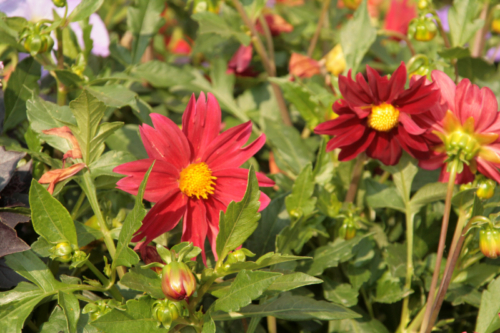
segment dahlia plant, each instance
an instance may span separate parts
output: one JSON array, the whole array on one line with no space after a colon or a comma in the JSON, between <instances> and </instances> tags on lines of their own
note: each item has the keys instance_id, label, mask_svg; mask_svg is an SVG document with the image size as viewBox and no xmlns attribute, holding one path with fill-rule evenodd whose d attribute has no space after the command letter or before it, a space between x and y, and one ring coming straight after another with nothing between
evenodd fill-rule
<instances>
[{"instance_id":1,"label":"dahlia plant","mask_svg":"<svg viewBox=\"0 0 500 333\"><path fill-rule=\"evenodd\" d=\"M245 0L0 0L0 52L3 106L0 115L0 332L180 332L217 333L294 332L428 333L432 331L493 333L500 329L500 191L500 118L499 107L500 11L498 1L382 0Z\"/></svg>"}]
</instances>

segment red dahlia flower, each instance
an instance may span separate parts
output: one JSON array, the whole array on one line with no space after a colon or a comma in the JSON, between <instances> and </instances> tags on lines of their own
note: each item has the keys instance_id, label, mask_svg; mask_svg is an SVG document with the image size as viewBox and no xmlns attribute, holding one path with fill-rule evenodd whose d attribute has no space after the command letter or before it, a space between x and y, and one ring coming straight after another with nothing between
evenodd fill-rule
<instances>
[{"instance_id":1,"label":"red dahlia flower","mask_svg":"<svg viewBox=\"0 0 500 333\"><path fill-rule=\"evenodd\" d=\"M432 123L429 119L438 107L439 93L434 84L426 81L425 77L411 79L409 88L405 89L406 78L406 66L402 63L390 78L381 76L373 69L367 66L368 83L362 74L358 73L354 82L351 77L351 72L346 76L339 76L339 88L344 98L336 101L333 106L334 111L339 117L316 126L315 133L335 136L328 143L326 149L330 151L336 148L340 148L339 160L344 161L350 160L365 150L367 155L380 161L387 165L394 165L399 161L403 149L415 158L424 159L429 156L429 146L423 136Z\"/></svg>"},{"instance_id":2,"label":"red dahlia flower","mask_svg":"<svg viewBox=\"0 0 500 333\"><path fill-rule=\"evenodd\" d=\"M440 181L447 182L449 177L446 167L446 159L458 157L465 163L463 170L456 178L456 184L468 183L474 179L474 173L478 171L487 177L500 183L500 142L499 138L500 130L500 115L496 98L493 92L488 87L480 88L472 83L467 79L463 79L457 86L445 73L438 71L432 71L432 78L441 91L441 102L443 110L446 114L444 118L433 125L433 132L439 138L434 148L433 156L425 161L420 161L420 166L430 170L441 167Z\"/></svg>"},{"instance_id":3,"label":"red dahlia flower","mask_svg":"<svg viewBox=\"0 0 500 333\"><path fill-rule=\"evenodd\" d=\"M261 135L257 140L242 148L251 135L252 125L250 121L232 128L220 134L221 112L217 101L213 95L209 93L207 102L202 92L197 101L193 95L183 115L182 130L172 121L166 117L158 114L151 114L154 128L144 124L140 129L141 137L149 158L124 164L115 168L113 172L128 175L117 183L118 188L135 195L144 176L154 160L155 164L149 178L144 195L146 200L156 203L143 220L143 224L131 241L136 242L146 239L140 246L144 246L158 236L173 229L183 216L183 230L182 241L188 241L201 248L205 260L204 243L207 235L215 253L215 243L219 228L219 211L225 211L230 201L241 201L246 190L248 170L238 168L265 145L265 136ZM261 173L256 173L260 186L273 186L274 182ZM261 192L260 201L260 210L265 208L271 200Z\"/></svg>"}]
</instances>

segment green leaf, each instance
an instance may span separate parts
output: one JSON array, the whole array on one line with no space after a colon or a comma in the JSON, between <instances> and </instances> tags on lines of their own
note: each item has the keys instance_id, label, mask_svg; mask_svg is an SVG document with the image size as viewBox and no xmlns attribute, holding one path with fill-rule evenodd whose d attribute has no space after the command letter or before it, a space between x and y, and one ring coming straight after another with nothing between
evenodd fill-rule
<instances>
[{"instance_id":1,"label":"green leaf","mask_svg":"<svg viewBox=\"0 0 500 333\"><path fill-rule=\"evenodd\" d=\"M244 262L240 262L232 264L228 270L224 272L226 275L239 272L244 269L249 270L254 270L273 265L286 262L299 260L310 259L310 257L306 257L287 255L283 255L276 253L271 252L266 254L261 257L255 262L248 261Z\"/></svg>"},{"instance_id":2,"label":"green leaf","mask_svg":"<svg viewBox=\"0 0 500 333\"><path fill-rule=\"evenodd\" d=\"M54 70L58 80L69 88L81 88L81 87L85 82L82 78L70 70L65 69L63 70Z\"/></svg>"},{"instance_id":3,"label":"green leaf","mask_svg":"<svg viewBox=\"0 0 500 333\"><path fill-rule=\"evenodd\" d=\"M77 325L80 315L80 310L79 301L73 293L68 293L59 291L58 296L58 301L63 310L67 320L67 327L70 333L76 333L77 329Z\"/></svg>"},{"instance_id":4,"label":"green leaf","mask_svg":"<svg viewBox=\"0 0 500 333\"><path fill-rule=\"evenodd\" d=\"M353 309L364 317L361 318L347 319L335 321L330 321L329 328L329 333L343 333L347 332L366 333L389 333L389 331L381 322L376 319L372 318L366 313L362 310L357 307Z\"/></svg>"},{"instance_id":5,"label":"green leaf","mask_svg":"<svg viewBox=\"0 0 500 333\"><path fill-rule=\"evenodd\" d=\"M165 298L161 288L161 279L157 273L150 269L142 269L138 267L133 267L124 275L120 281L121 284L131 289L146 292L151 296L157 299L161 299Z\"/></svg>"},{"instance_id":6,"label":"green leaf","mask_svg":"<svg viewBox=\"0 0 500 333\"><path fill-rule=\"evenodd\" d=\"M126 152L120 151L115 151L111 150L102 155L101 157L92 163L89 167L90 172L92 177L94 178L105 175L109 176L120 177L120 176L112 171L116 166L129 162L137 160L132 154Z\"/></svg>"},{"instance_id":7,"label":"green leaf","mask_svg":"<svg viewBox=\"0 0 500 333\"><path fill-rule=\"evenodd\" d=\"M470 51L468 48L458 47L454 47L452 48L443 50L438 52L439 55L444 58L451 59L459 59L467 57L470 57Z\"/></svg>"},{"instance_id":8,"label":"green leaf","mask_svg":"<svg viewBox=\"0 0 500 333\"><path fill-rule=\"evenodd\" d=\"M26 104L27 110L27 116L30 123L30 126L35 132L40 133L40 138L53 147L63 152L69 151L72 147L66 139L56 136L43 134L42 131L63 126L68 123L73 124L75 123L75 119L68 106L59 106L56 104L44 100L37 95L33 94L32 98L29 99Z\"/></svg>"},{"instance_id":9,"label":"green leaf","mask_svg":"<svg viewBox=\"0 0 500 333\"><path fill-rule=\"evenodd\" d=\"M128 247L130 241L134 233L139 229L142 224L141 222L146 215L147 212L144 207L142 201L147 182L154 165L154 162L146 173L139 187L133 210L128 214L122 226L118 240L116 251L112 265L112 270L118 266L125 266L130 267L139 261L139 257L133 250Z\"/></svg>"},{"instance_id":10,"label":"green leaf","mask_svg":"<svg viewBox=\"0 0 500 333\"><path fill-rule=\"evenodd\" d=\"M481 303L476 323L476 327L474 331L478 333L488 333L493 332L500 328L500 320L498 314L500 311L500 298L497 296L500 295L500 277L498 277L489 284L487 290L482 291Z\"/></svg>"},{"instance_id":11,"label":"green leaf","mask_svg":"<svg viewBox=\"0 0 500 333\"><path fill-rule=\"evenodd\" d=\"M44 263L30 250L26 251L20 252L5 256L7 265L17 273L33 283L46 292L50 292L56 290L61 286L61 282L57 281Z\"/></svg>"},{"instance_id":12,"label":"green leaf","mask_svg":"<svg viewBox=\"0 0 500 333\"><path fill-rule=\"evenodd\" d=\"M326 152L326 147L328 139L324 137L321 141L317 156L316 161L313 172L314 178L314 182L322 186L328 186L330 183L334 173L334 165L332 162L333 157L332 152Z\"/></svg>"},{"instance_id":13,"label":"green leaf","mask_svg":"<svg viewBox=\"0 0 500 333\"><path fill-rule=\"evenodd\" d=\"M380 208L390 208L395 209L402 212L405 212L405 205L399 193L395 187L389 187L374 180L369 178L365 179L366 193L366 201L369 207L373 209Z\"/></svg>"},{"instance_id":14,"label":"green leaf","mask_svg":"<svg viewBox=\"0 0 500 333\"><path fill-rule=\"evenodd\" d=\"M266 253L275 251L275 247L276 237L284 228L290 224L290 220L285 205L285 199L286 195L282 195L273 199L261 214L261 223L259 223L257 228L247 241L245 246L259 257Z\"/></svg>"},{"instance_id":15,"label":"green leaf","mask_svg":"<svg viewBox=\"0 0 500 333\"><path fill-rule=\"evenodd\" d=\"M50 316L48 321L42 324L40 328L40 333L55 333L53 332L62 333L69 333L68 326L68 322L64 312L60 306L56 306L52 312Z\"/></svg>"},{"instance_id":16,"label":"green leaf","mask_svg":"<svg viewBox=\"0 0 500 333\"><path fill-rule=\"evenodd\" d=\"M26 319L32 312L35 306L47 296L40 288L30 283L20 282L14 289L6 292L0 292L0 318L2 318L2 323L0 326L0 333L7 333L18 332L20 333Z\"/></svg>"},{"instance_id":17,"label":"green leaf","mask_svg":"<svg viewBox=\"0 0 500 333\"><path fill-rule=\"evenodd\" d=\"M75 22L83 20L90 16L90 15L98 10L104 2L104 0L82 0L78 5L71 13L68 17L69 22Z\"/></svg>"},{"instance_id":18,"label":"green leaf","mask_svg":"<svg viewBox=\"0 0 500 333\"><path fill-rule=\"evenodd\" d=\"M261 296L266 289L282 274L280 273L257 271L253 272L251 271L242 270L238 274L235 280L231 285L230 290L217 300L214 305L214 312L219 310L227 312L237 311L241 308L251 303L251 301ZM212 293L217 296L217 292Z\"/></svg>"},{"instance_id":19,"label":"green leaf","mask_svg":"<svg viewBox=\"0 0 500 333\"><path fill-rule=\"evenodd\" d=\"M465 210L471 206L473 205L477 188L472 188L456 193L452 198L452 203L455 207L460 209Z\"/></svg>"},{"instance_id":20,"label":"green leaf","mask_svg":"<svg viewBox=\"0 0 500 333\"><path fill-rule=\"evenodd\" d=\"M122 311L115 309L92 322L92 326L94 326L101 331L108 333L139 332L157 333L166 332L164 328L160 327L157 327L157 321L152 314L152 306L155 301L156 300L146 296L141 298L138 300L129 300L126 304L126 310Z\"/></svg>"},{"instance_id":21,"label":"green leaf","mask_svg":"<svg viewBox=\"0 0 500 333\"><path fill-rule=\"evenodd\" d=\"M201 333L216 333L216 326L214 321L210 316L206 315L204 318L204 321Z\"/></svg>"},{"instance_id":22,"label":"green leaf","mask_svg":"<svg viewBox=\"0 0 500 333\"><path fill-rule=\"evenodd\" d=\"M157 60L154 60L142 63L135 67L131 72L132 76L148 81L153 87L160 88L168 88L179 84L179 82L187 83L193 79L192 74L186 70Z\"/></svg>"},{"instance_id":23,"label":"green leaf","mask_svg":"<svg viewBox=\"0 0 500 333\"><path fill-rule=\"evenodd\" d=\"M444 200L446 196L447 188L447 184L441 183L433 183L425 185L412 196L410 203L411 211L415 213L422 207L427 204L440 200Z\"/></svg>"},{"instance_id":24,"label":"green leaf","mask_svg":"<svg viewBox=\"0 0 500 333\"><path fill-rule=\"evenodd\" d=\"M484 20L479 18L475 19L477 15L477 2L473 0L456 0L448 12L448 20L451 36L452 46L464 46L484 24Z\"/></svg>"},{"instance_id":25,"label":"green leaf","mask_svg":"<svg viewBox=\"0 0 500 333\"><path fill-rule=\"evenodd\" d=\"M345 59L347 64L346 69L351 69L356 72L364 56L376 39L376 29L371 24L370 17L367 8L367 0L363 0L354 14L353 18L347 21L347 22L340 31L340 41Z\"/></svg>"},{"instance_id":26,"label":"green leaf","mask_svg":"<svg viewBox=\"0 0 500 333\"><path fill-rule=\"evenodd\" d=\"M106 139L106 145L111 149L117 151L121 151L128 152L135 156L137 160L138 159L144 159L148 158L148 156L140 138L138 125L134 124L126 124L126 125L118 129Z\"/></svg>"},{"instance_id":27,"label":"green leaf","mask_svg":"<svg viewBox=\"0 0 500 333\"><path fill-rule=\"evenodd\" d=\"M31 184L29 197L31 208L31 217L34 229L40 235L50 242L56 244L63 241L67 241L71 244L77 245L77 237L74 223L69 213L64 206L47 191L43 186L33 179Z\"/></svg>"},{"instance_id":28,"label":"green leaf","mask_svg":"<svg viewBox=\"0 0 500 333\"><path fill-rule=\"evenodd\" d=\"M293 127L284 125L280 122L277 122L270 119L264 118L265 132L267 138L272 146L278 166L283 169L291 170L295 174L297 174L310 162L315 158L313 152L305 143L297 129ZM278 163L282 160L283 167Z\"/></svg>"},{"instance_id":29,"label":"green leaf","mask_svg":"<svg viewBox=\"0 0 500 333\"><path fill-rule=\"evenodd\" d=\"M302 216L306 217L312 214L315 209L316 198L312 196L314 192L314 182L312 168L311 164L307 164L302 170L295 181L292 189L292 193L285 199L287 210L291 217L296 218Z\"/></svg>"},{"instance_id":30,"label":"green leaf","mask_svg":"<svg viewBox=\"0 0 500 333\"><path fill-rule=\"evenodd\" d=\"M353 247L361 241L365 237L369 236L370 234L362 236L358 235L351 239L346 241L338 237L333 243L320 247L313 251L313 261L307 262L300 270L310 275L316 276L321 274L326 268L335 267L341 262L347 261L354 256Z\"/></svg>"},{"instance_id":31,"label":"green leaf","mask_svg":"<svg viewBox=\"0 0 500 333\"><path fill-rule=\"evenodd\" d=\"M282 292L287 291L298 288L303 286L315 284L319 284L323 282L323 280L316 278L301 272L292 272L294 273L286 274L280 276L267 288L266 292Z\"/></svg>"},{"instance_id":32,"label":"green leaf","mask_svg":"<svg viewBox=\"0 0 500 333\"><path fill-rule=\"evenodd\" d=\"M459 59L457 62L458 70L459 75L465 78L467 78L474 82L480 80L487 81L491 81L495 77L496 73L496 67L492 64L491 64L480 58L467 57Z\"/></svg>"},{"instance_id":33,"label":"green leaf","mask_svg":"<svg viewBox=\"0 0 500 333\"><path fill-rule=\"evenodd\" d=\"M94 145L92 141L98 132L99 124L104 114L106 107L86 90L83 90L79 97L69 103L72 112L76 119L78 126L71 125L70 127L73 133L78 140L82 153L84 162L89 165L91 161L91 157L98 149L98 147Z\"/></svg>"},{"instance_id":34,"label":"green leaf","mask_svg":"<svg viewBox=\"0 0 500 333\"><path fill-rule=\"evenodd\" d=\"M306 121L309 129L314 129L321 121L322 114L320 114L318 101L313 99L312 92L301 86L297 83L289 80L286 78L270 78L270 81L278 84L282 88L285 99L292 103L305 121Z\"/></svg>"},{"instance_id":35,"label":"green leaf","mask_svg":"<svg viewBox=\"0 0 500 333\"><path fill-rule=\"evenodd\" d=\"M418 172L418 168L415 164L414 160L409 156L407 154L403 154L398 164L394 166L382 166L382 168L392 174L394 183L399 192L401 197L405 203L408 203L410 199L411 186L414 178L417 172Z\"/></svg>"},{"instance_id":36,"label":"green leaf","mask_svg":"<svg viewBox=\"0 0 500 333\"><path fill-rule=\"evenodd\" d=\"M132 58L132 63L136 64L140 62L141 58L147 47L151 38L156 34L162 22L161 14L164 8L164 0L136 0L136 6L132 6L128 7L127 18L128 28L132 33L134 37L132 44L132 48L131 52Z\"/></svg>"},{"instance_id":37,"label":"green leaf","mask_svg":"<svg viewBox=\"0 0 500 333\"><path fill-rule=\"evenodd\" d=\"M38 91L38 85L37 81L40 79L41 71L41 65L31 57L28 57L20 62L10 76L9 81L6 87L4 95L5 113L3 131L5 131L13 128L21 122L26 119L26 103L33 93L29 90Z\"/></svg>"},{"instance_id":38,"label":"green leaf","mask_svg":"<svg viewBox=\"0 0 500 333\"><path fill-rule=\"evenodd\" d=\"M292 296L287 292L277 299L265 304L253 305L249 305L237 312L233 312L226 314L219 312L212 315L213 320L224 320L258 316L273 316L280 319L295 321L314 319L327 320L335 320L351 318L357 318L361 316L354 312L339 305L323 301L319 301L305 296Z\"/></svg>"},{"instance_id":39,"label":"green leaf","mask_svg":"<svg viewBox=\"0 0 500 333\"><path fill-rule=\"evenodd\" d=\"M215 33L223 37L235 37L242 45L248 46L250 42L250 37L246 34L238 29L234 28L224 20L224 17L215 14L211 12L206 11L204 12L200 12L193 15L191 17L199 23L199 34Z\"/></svg>"},{"instance_id":40,"label":"green leaf","mask_svg":"<svg viewBox=\"0 0 500 333\"><path fill-rule=\"evenodd\" d=\"M345 283L341 283L331 280L328 278L324 277L324 282L323 287L324 295L325 299L335 303L341 304L347 307L350 307L356 305L358 301L358 291L352 288L350 284Z\"/></svg>"},{"instance_id":41,"label":"green leaf","mask_svg":"<svg viewBox=\"0 0 500 333\"><path fill-rule=\"evenodd\" d=\"M258 211L260 204L259 200L260 194L258 182L252 165L249 170L246 193L240 202L231 202L228 206L225 213L220 212L219 233L216 242L216 250L220 261L224 260L228 253L242 244L253 232L257 228L260 215Z\"/></svg>"},{"instance_id":42,"label":"green leaf","mask_svg":"<svg viewBox=\"0 0 500 333\"><path fill-rule=\"evenodd\" d=\"M387 270L383 275L377 282L375 298L376 302L391 304L399 301L408 295L413 291L409 290L403 290L401 280L392 276Z\"/></svg>"}]
</instances>

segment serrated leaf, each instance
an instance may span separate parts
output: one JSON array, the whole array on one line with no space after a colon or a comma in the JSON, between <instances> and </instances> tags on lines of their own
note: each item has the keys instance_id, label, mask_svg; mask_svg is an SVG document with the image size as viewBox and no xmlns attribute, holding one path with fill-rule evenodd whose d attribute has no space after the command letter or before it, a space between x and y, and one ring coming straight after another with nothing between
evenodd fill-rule
<instances>
[{"instance_id":1,"label":"serrated leaf","mask_svg":"<svg viewBox=\"0 0 500 333\"><path fill-rule=\"evenodd\" d=\"M224 272L226 275L239 272L239 271L244 269L249 270L254 270L273 265L286 262L299 260L310 259L312 258L308 257L297 256L287 255L283 255L276 253L271 252L266 254L261 257L255 262L248 261L244 262L239 262L232 264L229 269Z\"/></svg>"},{"instance_id":2,"label":"serrated leaf","mask_svg":"<svg viewBox=\"0 0 500 333\"><path fill-rule=\"evenodd\" d=\"M104 0L82 0L71 13L68 17L69 22L75 22L80 21L85 19L98 10L100 7L104 2Z\"/></svg>"},{"instance_id":3,"label":"serrated leaf","mask_svg":"<svg viewBox=\"0 0 500 333\"><path fill-rule=\"evenodd\" d=\"M367 8L367 0L363 0L354 14L353 18L347 21L347 22L340 31L340 41L345 59L347 64L346 69L352 69L354 73L357 71L358 67L367 51L376 39L377 34L375 29L371 24L370 17Z\"/></svg>"},{"instance_id":4,"label":"serrated leaf","mask_svg":"<svg viewBox=\"0 0 500 333\"><path fill-rule=\"evenodd\" d=\"M32 92L29 90L38 91L38 85L37 81L40 79L41 71L41 65L31 57L28 57L20 62L10 76L9 81L6 87L4 95L5 113L3 127L3 131L11 129L26 119L26 101L32 96Z\"/></svg>"},{"instance_id":5,"label":"serrated leaf","mask_svg":"<svg viewBox=\"0 0 500 333\"><path fill-rule=\"evenodd\" d=\"M323 280L314 277L301 272L294 272L289 274L285 274L279 277L267 288L266 292L282 292L287 291L298 288L303 286L315 284L319 284L323 283Z\"/></svg>"},{"instance_id":6,"label":"serrated leaf","mask_svg":"<svg viewBox=\"0 0 500 333\"><path fill-rule=\"evenodd\" d=\"M312 255L314 259L311 261L306 263L300 270L310 275L315 276L320 275L326 268L335 267L340 263L348 260L354 256L353 247L361 241L365 237L369 236L370 234L362 236L358 236L346 241L338 237L333 243L320 247L313 251Z\"/></svg>"},{"instance_id":7,"label":"serrated leaf","mask_svg":"<svg viewBox=\"0 0 500 333\"><path fill-rule=\"evenodd\" d=\"M135 67L131 72L132 76L148 81L153 86L157 88L167 88L191 81L193 77L191 73L185 69L174 66L158 60L153 60L145 63L142 63Z\"/></svg>"},{"instance_id":8,"label":"serrated leaf","mask_svg":"<svg viewBox=\"0 0 500 333\"><path fill-rule=\"evenodd\" d=\"M42 324L40 328L40 333L55 333L53 332L62 333L69 333L68 326L68 322L64 312L60 306L56 306L52 312L50 316L48 321Z\"/></svg>"},{"instance_id":9,"label":"serrated leaf","mask_svg":"<svg viewBox=\"0 0 500 333\"><path fill-rule=\"evenodd\" d=\"M464 46L484 24L484 20L476 18L477 12L477 2L473 0L456 0L448 12L448 20L451 36L452 46Z\"/></svg>"},{"instance_id":10,"label":"serrated leaf","mask_svg":"<svg viewBox=\"0 0 500 333\"><path fill-rule=\"evenodd\" d=\"M130 241L134 233L139 229L142 224L141 222L146 215L147 211L144 207L142 202L147 182L154 165L153 163L146 173L139 187L133 210L128 214L123 223L118 239L116 251L112 265L112 270L118 266L125 266L130 267L139 261L139 257L133 250L128 247Z\"/></svg>"},{"instance_id":11,"label":"serrated leaf","mask_svg":"<svg viewBox=\"0 0 500 333\"><path fill-rule=\"evenodd\" d=\"M335 303L342 304L343 306L350 307L356 305L358 301L358 291L352 288L350 284L345 283L341 283L331 280L328 278L324 278L323 290L325 299Z\"/></svg>"},{"instance_id":12,"label":"serrated leaf","mask_svg":"<svg viewBox=\"0 0 500 333\"><path fill-rule=\"evenodd\" d=\"M366 192L366 201L369 207L373 209L380 208L390 208L395 209L402 212L405 212L405 205L398 191L395 187L389 187L374 180L367 177L365 180Z\"/></svg>"},{"instance_id":13,"label":"serrated leaf","mask_svg":"<svg viewBox=\"0 0 500 333\"><path fill-rule=\"evenodd\" d=\"M285 200L286 205L289 215L296 218L299 216L310 216L315 209L316 198L312 196L314 192L314 182L312 168L311 164L307 164L302 170L295 181L292 190L292 192Z\"/></svg>"},{"instance_id":14,"label":"serrated leaf","mask_svg":"<svg viewBox=\"0 0 500 333\"><path fill-rule=\"evenodd\" d=\"M319 301L305 296L292 296L287 292L277 299L265 304L253 305L249 305L237 312L233 312L226 314L219 312L212 315L213 320L225 320L242 318L246 317L263 316L273 316L280 319L295 321L314 319L327 320L336 320L350 318L357 318L362 316L339 305L323 301Z\"/></svg>"},{"instance_id":15,"label":"serrated leaf","mask_svg":"<svg viewBox=\"0 0 500 333\"><path fill-rule=\"evenodd\" d=\"M43 186L33 179L31 184L29 198L30 198L31 212L31 217L34 229L40 235L50 242L54 244L65 241L75 245L78 245L75 226L73 220L65 207L46 190Z\"/></svg>"},{"instance_id":16,"label":"serrated leaf","mask_svg":"<svg viewBox=\"0 0 500 333\"><path fill-rule=\"evenodd\" d=\"M443 183L433 183L425 185L414 194L410 201L410 209L416 213L420 208L429 203L436 201L445 199L447 190L447 184Z\"/></svg>"},{"instance_id":17,"label":"serrated leaf","mask_svg":"<svg viewBox=\"0 0 500 333\"><path fill-rule=\"evenodd\" d=\"M481 302L476 323L476 327L474 331L478 333L490 333L495 331L500 328L500 320L498 314L500 311L500 299L498 296L500 293L500 277L498 277L489 284L487 289L482 292Z\"/></svg>"},{"instance_id":18,"label":"serrated leaf","mask_svg":"<svg viewBox=\"0 0 500 333\"><path fill-rule=\"evenodd\" d=\"M56 280L45 264L30 250L26 251L20 252L6 256L6 264L17 273L33 283L46 292L57 290L61 286L60 282Z\"/></svg>"},{"instance_id":19,"label":"serrated leaf","mask_svg":"<svg viewBox=\"0 0 500 333\"><path fill-rule=\"evenodd\" d=\"M59 291L58 296L58 302L62 309L67 320L67 326L69 333L76 333L77 329L77 325L80 315L80 310L79 301L73 293L68 293Z\"/></svg>"},{"instance_id":20,"label":"serrated leaf","mask_svg":"<svg viewBox=\"0 0 500 333\"><path fill-rule=\"evenodd\" d=\"M95 178L99 176L109 176L119 177L121 176L113 172L113 169L117 166L129 162L137 160L132 154L126 152L120 151L113 151L113 150L105 153L101 156L89 166L89 169L92 177Z\"/></svg>"},{"instance_id":21,"label":"serrated leaf","mask_svg":"<svg viewBox=\"0 0 500 333\"><path fill-rule=\"evenodd\" d=\"M415 161L407 154L403 154L398 164L393 166L382 166L382 168L392 174L394 183L399 192L401 197L405 203L408 203L410 199L411 186L414 178L418 171L418 167L415 165Z\"/></svg>"},{"instance_id":22,"label":"serrated leaf","mask_svg":"<svg viewBox=\"0 0 500 333\"><path fill-rule=\"evenodd\" d=\"M163 299L165 296L162 291L161 286L161 279L157 273L150 269L142 269L138 267L133 267L121 278L120 283L125 286L131 289L146 292L151 296L157 299Z\"/></svg>"},{"instance_id":23,"label":"serrated leaf","mask_svg":"<svg viewBox=\"0 0 500 333\"><path fill-rule=\"evenodd\" d=\"M257 271L253 272L251 271L241 270L238 274L235 280L232 284L227 294L224 295L215 302L214 311L222 310L226 312L237 311L241 308L251 303L252 300L257 298L262 295L265 290L282 274L280 273Z\"/></svg>"},{"instance_id":24,"label":"serrated leaf","mask_svg":"<svg viewBox=\"0 0 500 333\"><path fill-rule=\"evenodd\" d=\"M162 21L161 14L164 8L164 0L136 0L136 6L132 6L128 7L127 18L128 29L132 32L134 38L132 42L132 50L131 48L132 62L135 64L139 62L147 47L151 38L155 35L159 28Z\"/></svg>"},{"instance_id":25,"label":"serrated leaf","mask_svg":"<svg viewBox=\"0 0 500 333\"><path fill-rule=\"evenodd\" d=\"M331 321L329 327L329 333L343 333L347 332L368 333L389 333L389 331L381 322L376 319L370 317L369 315L359 308L355 307L354 310L359 313L364 317L361 318L347 319L335 321Z\"/></svg>"},{"instance_id":26,"label":"serrated leaf","mask_svg":"<svg viewBox=\"0 0 500 333\"><path fill-rule=\"evenodd\" d=\"M138 125L134 124L126 124L126 125L118 129L106 139L106 145L111 149L117 151L121 151L128 152L135 156L137 160L138 159L144 159L148 158L148 156L140 138Z\"/></svg>"},{"instance_id":27,"label":"serrated leaf","mask_svg":"<svg viewBox=\"0 0 500 333\"><path fill-rule=\"evenodd\" d=\"M208 11L200 12L193 15L192 14L192 18L198 22L200 26L198 34L215 33L223 37L235 37L242 45L248 46L250 42L250 37L242 31L236 29L231 26L224 20L223 16L219 16L215 14Z\"/></svg>"},{"instance_id":28,"label":"serrated leaf","mask_svg":"<svg viewBox=\"0 0 500 333\"><path fill-rule=\"evenodd\" d=\"M149 297L143 297L138 300L129 300L126 304L126 310L122 311L115 309L92 322L92 326L94 326L100 330L107 333L140 332L157 333L165 332L164 328L157 325L157 319L154 318L152 314L152 306L155 301L156 300Z\"/></svg>"},{"instance_id":29,"label":"serrated leaf","mask_svg":"<svg viewBox=\"0 0 500 333\"><path fill-rule=\"evenodd\" d=\"M253 232L257 227L260 214L258 211L260 204L259 200L260 194L258 182L252 165L249 170L249 174L247 184L247 188L243 199L239 202L231 202L228 207L225 213L220 212L219 233L216 242L216 250L220 260L223 260L229 252L241 245Z\"/></svg>"}]
</instances>

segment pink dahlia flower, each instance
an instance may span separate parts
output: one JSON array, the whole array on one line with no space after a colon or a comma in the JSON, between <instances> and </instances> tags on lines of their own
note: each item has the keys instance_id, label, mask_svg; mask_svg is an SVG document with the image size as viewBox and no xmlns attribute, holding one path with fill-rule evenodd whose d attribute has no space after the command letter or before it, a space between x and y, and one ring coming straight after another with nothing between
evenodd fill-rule
<instances>
[{"instance_id":1,"label":"pink dahlia flower","mask_svg":"<svg viewBox=\"0 0 500 333\"><path fill-rule=\"evenodd\" d=\"M143 224L131 241L138 242L146 238L140 246L145 246L156 237L173 229L182 217L183 221L182 241L188 241L201 248L204 260L206 260L204 244L207 235L215 255L215 247L216 237L219 231L219 211L225 211L231 201L239 201L243 198L247 185L248 170L238 168L263 147L266 141L264 134L243 148L251 135L252 125L250 121L220 133L221 113L217 100L210 92L206 102L205 93L201 93L197 101L193 95L183 115L182 130L172 121L166 117L158 114L151 114L154 128L144 124L140 129L141 137L149 158L123 164L115 168L113 171L127 176L117 183L118 188L135 195L144 176L154 160L155 164L149 178L144 195L146 200L156 203L143 220ZM268 187L273 186L274 182L261 173L257 173L258 185ZM271 200L262 192L260 198L260 210L265 208Z\"/></svg>"},{"instance_id":2,"label":"pink dahlia flower","mask_svg":"<svg viewBox=\"0 0 500 333\"><path fill-rule=\"evenodd\" d=\"M500 164L500 115L497 101L493 92L487 87L481 88L471 83L468 79L464 79L457 85L443 72L435 70L432 74L433 81L437 84L441 92L441 104L446 114L444 118L433 125L433 132L439 138L438 143L433 149L433 155L430 159L419 162L421 167L431 170L441 167L440 181L447 182L450 174L446 171L446 161L450 154L458 155L461 160L465 162L463 170L456 178L456 184L470 183L474 178L474 173L478 172L500 183L500 174L499 170Z\"/></svg>"}]
</instances>

